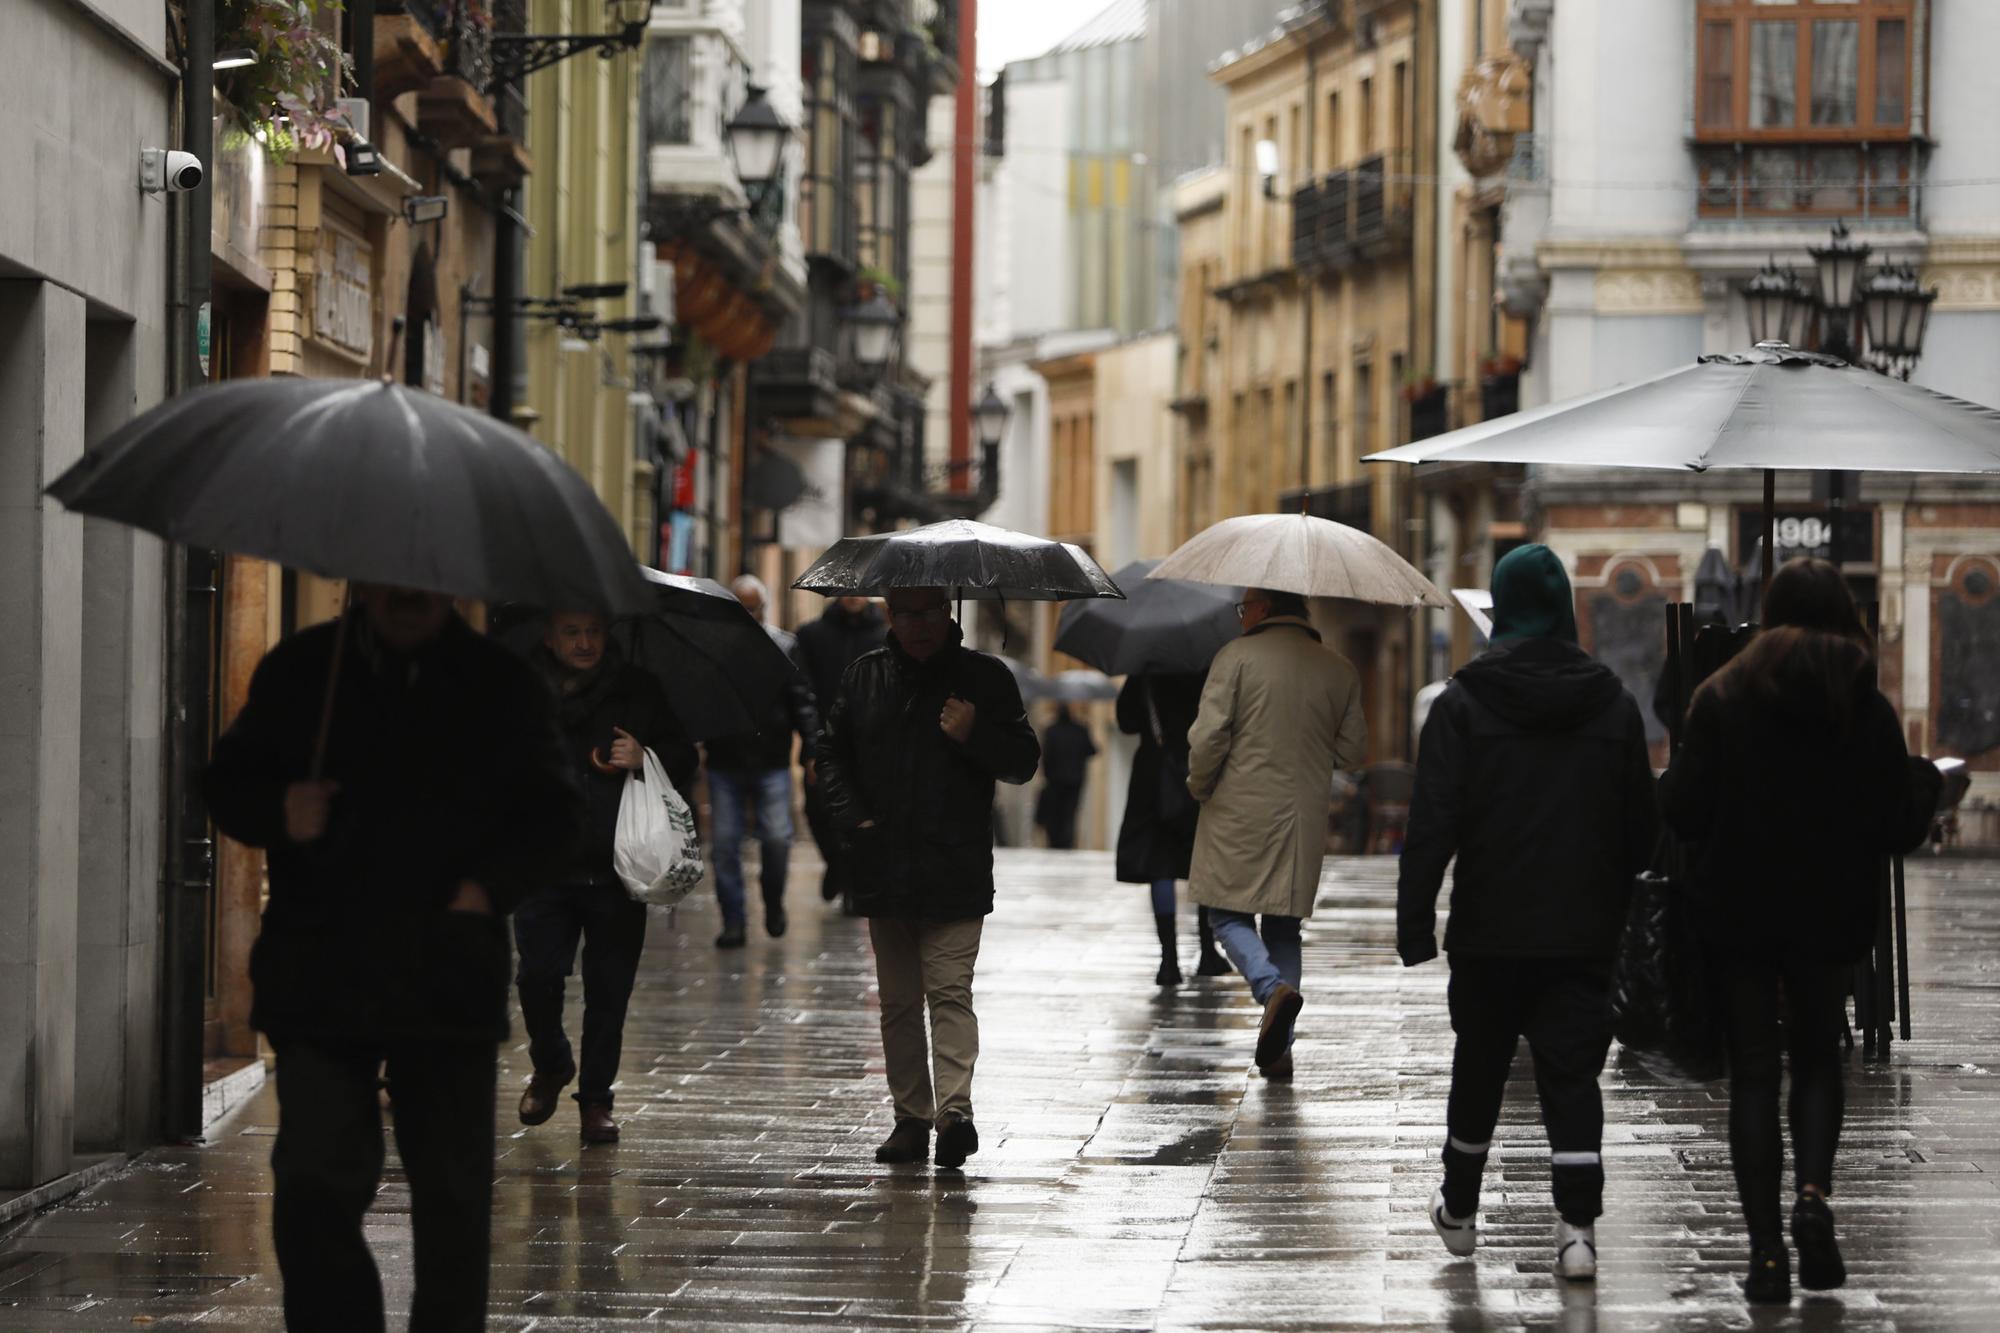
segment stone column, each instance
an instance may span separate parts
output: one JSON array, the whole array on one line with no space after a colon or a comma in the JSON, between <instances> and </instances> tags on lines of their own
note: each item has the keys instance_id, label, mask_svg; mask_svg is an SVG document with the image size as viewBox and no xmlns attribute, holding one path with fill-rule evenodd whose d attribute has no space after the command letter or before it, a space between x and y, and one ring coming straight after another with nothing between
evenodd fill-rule
<instances>
[{"instance_id":1,"label":"stone column","mask_svg":"<svg viewBox=\"0 0 2000 1333\"><path fill-rule=\"evenodd\" d=\"M0 281L0 475L0 657L0 1187L31 1187L67 1173L72 1161L75 1065L82 566L82 522L41 496L42 488L82 453L84 434L85 301L73 292L38 281Z\"/></svg>"}]
</instances>

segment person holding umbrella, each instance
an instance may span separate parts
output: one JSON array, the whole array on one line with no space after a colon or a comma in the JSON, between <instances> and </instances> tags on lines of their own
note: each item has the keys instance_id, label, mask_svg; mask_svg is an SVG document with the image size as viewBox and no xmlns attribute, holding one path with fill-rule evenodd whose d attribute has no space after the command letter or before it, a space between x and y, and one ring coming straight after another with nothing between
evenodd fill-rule
<instances>
[{"instance_id":1,"label":"person holding umbrella","mask_svg":"<svg viewBox=\"0 0 2000 1333\"><path fill-rule=\"evenodd\" d=\"M1721 973L1729 1070L1730 1153L1752 1250L1744 1294L1753 1303L1786 1303L1791 1297L1791 1270L1782 1228L1781 1047L1788 1053L1794 1181L1791 1227L1801 1286L1814 1291L1839 1288L1847 1278L1828 1203L1844 1098L1840 1048L1851 969L1875 944L1885 857L1914 849L1928 833L1943 780L1933 764L1908 756L1895 709L1876 687L1874 649L1839 567L1820 559L1797 559L1781 567L1765 591L1761 631L1695 692L1682 745L1660 784L1667 822L1698 849L1692 878L1705 952Z\"/></svg>"},{"instance_id":2,"label":"person holding umbrella","mask_svg":"<svg viewBox=\"0 0 2000 1333\"><path fill-rule=\"evenodd\" d=\"M570 779L585 796L573 854L557 880L521 902L513 917L518 960L516 983L534 1071L517 1107L521 1123L535 1127L552 1118L562 1089L576 1079L582 1138L587 1142L616 1143L620 1132L612 1113L624 1022L644 943L648 917L645 905L632 897L614 870L614 841L620 806L632 773L642 770L645 750L653 750L678 791L690 789L699 757L681 731L657 679L625 660L609 636L607 618L599 612L571 610L548 614L531 660L549 686L559 715ZM584 1002L581 1065L563 1028L564 988L582 945Z\"/></svg>"},{"instance_id":3,"label":"person holding umbrella","mask_svg":"<svg viewBox=\"0 0 2000 1333\"><path fill-rule=\"evenodd\" d=\"M860 596L835 597L820 617L799 627L796 636L799 655L816 702L825 708L837 696L841 678L850 664L859 657L884 645L887 629L885 617L872 599ZM824 866L820 890L824 901L840 899L850 907L843 839L828 817L823 792L812 767L806 769L805 814Z\"/></svg>"},{"instance_id":4,"label":"person holding umbrella","mask_svg":"<svg viewBox=\"0 0 2000 1333\"><path fill-rule=\"evenodd\" d=\"M487 1296L497 1044L507 1031L505 914L559 870L581 820L578 794L567 779L548 691L513 653L469 629L442 594L365 583L340 623L312 627L277 645L256 669L244 707L215 746L202 791L221 831L267 853L271 897L252 953L253 1023L273 1043L279 1108L272 1220L289 1327L382 1330L383 1294L362 1228L384 1169L377 1073L386 1064L399 1152L409 1181L416 1238L413 1328L481 1328Z\"/></svg>"},{"instance_id":5,"label":"person holding umbrella","mask_svg":"<svg viewBox=\"0 0 2000 1333\"><path fill-rule=\"evenodd\" d=\"M883 1163L921 1162L936 1124L936 1165L954 1170L979 1148L970 1089L979 1041L971 990L984 918L993 910L992 825L995 782L1027 783L1039 765L1040 749L1011 672L996 658L964 648L942 588L895 588L889 592L890 634L886 647L862 656L846 671L820 737L818 774L831 816L852 841L855 904L868 919L876 960L884 1057L895 1114L894 1130L875 1155ZM931 1020L930 1041L925 1038L925 1007Z\"/></svg>"},{"instance_id":6,"label":"person holding umbrella","mask_svg":"<svg viewBox=\"0 0 2000 1333\"><path fill-rule=\"evenodd\" d=\"M1518 1042L1528 1040L1551 1153L1557 1274L1584 1281L1596 1276L1595 1218L1603 1211L1602 1098L1598 1082L1612 1036L1611 967L1626 916L1630 884L1655 851L1656 819L1652 771L1639 707L1614 673L1578 647L1573 593L1561 559L1543 545L1526 545L1505 555L1493 572L1492 647L1458 672L1432 707L1423 731L1398 889L1397 938L1401 962L1413 967L1436 957L1435 904L1449 864L1457 858L1445 945L1451 971L1448 1005L1456 1038L1443 1158L1444 1181L1431 1200L1430 1221L1450 1253L1463 1257L1474 1252L1480 1185Z\"/></svg>"},{"instance_id":7,"label":"person holding umbrella","mask_svg":"<svg viewBox=\"0 0 2000 1333\"><path fill-rule=\"evenodd\" d=\"M766 929L771 938L783 937L789 925L784 900L793 832L791 770L794 731L798 736L801 765L809 785L815 780L814 757L819 719L792 634L766 623L767 590L761 580L745 573L732 583L732 592L790 664L785 691L773 700L756 730L718 737L707 742L707 766L714 823L714 873L724 927L714 943L719 949L742 948L746 942L746 906L741 849L747 824L754 820L760 851L760 879Z\"/></svg>"}]
</instances>

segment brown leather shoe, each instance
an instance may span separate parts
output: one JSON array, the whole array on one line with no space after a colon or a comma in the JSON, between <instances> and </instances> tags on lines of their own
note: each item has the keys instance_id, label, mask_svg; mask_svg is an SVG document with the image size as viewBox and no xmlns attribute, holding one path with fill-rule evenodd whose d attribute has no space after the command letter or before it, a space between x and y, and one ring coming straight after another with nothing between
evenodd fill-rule
<instances>
[{"instance_id":1,"label":"brown leather shoe","mask_svg":"<svg viewBox=\"0 0 2000 1333\"><path fill-rule=\"evenodd\" d=\"M610 1107L599 1104L582 1104L581 1109L581 1119L580 1134L583 1141L591 1143L614 1143L620 1140L620 1128L612 1116Z\"/></svg>"},{"instance_id":2,"label":"brown leather shoe","mask_svg":"<svg viewBox=\"0 0 2000 1333\"><path fill-rule=\"evenodd\" d=\"M572 1071L558 1076L546 1076L539 1073L532 1076L520 1100L518 1111L520 1121L525 1125L538 1126L551 1118L558 1106L562 1091L575 1076Z\"/></svg>"},{"instance_id":3,"label":"brown leather shoe","mask_svg":"<svg viewBox=\"0 0 2000 1333\"><path fill-rule=\"evenodd\" d=\"M1256 1049L1255 1062L1259 1070L1270 1070L1289 1050L1291 1037L1298 1014L1304 1003L1302 995L1288 983L1280 982L1266 1001Z\"/></svg>"},{"instance_id":4,"label":"brown leather shoe","mask_svg":"<svg viewBox=\"0 0 2000 1333\"><path fill-rule=\"evenodd\" d=\"M1289 1049L1274 1062L1261 1068L1262 1075L1267 1081L1278 1082L1290 1082L1294 1076L1294 1066L1292 1056Z\"/></svg>"}]
</instances>

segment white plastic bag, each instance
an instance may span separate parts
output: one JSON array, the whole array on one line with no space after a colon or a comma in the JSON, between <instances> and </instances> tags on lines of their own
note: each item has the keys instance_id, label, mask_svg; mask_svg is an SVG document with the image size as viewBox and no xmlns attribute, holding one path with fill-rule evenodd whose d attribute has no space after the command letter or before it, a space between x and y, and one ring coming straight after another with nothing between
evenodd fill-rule
<instances>
[{"instance_id":1,"label":"white plastic bag","mask_svg":"<svg viewBox=\"0 0 2000 1333\"><path fill-rule=\"evenodd\" d=\"M629 777L621 799L614 840L614 869L636 898L647 904L673 907L701 881L704 869L693 813L666 775L655 753L646 749L642 771Z\"/></svg>"}]
</instances>

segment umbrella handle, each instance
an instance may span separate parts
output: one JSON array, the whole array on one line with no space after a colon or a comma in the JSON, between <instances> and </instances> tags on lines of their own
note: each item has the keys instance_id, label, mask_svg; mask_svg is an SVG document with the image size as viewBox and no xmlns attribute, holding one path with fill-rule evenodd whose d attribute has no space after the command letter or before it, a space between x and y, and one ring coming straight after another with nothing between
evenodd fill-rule
<instances>
[{"instance_id":1,"label":"umbrella handle","mask_svg":"<svg viewBox=\"0 0 2000 1333\"><path fill-rule=\"evenodd\" d=\"M590 760L594 768L601 773L608 775L619 774L622 770L609 763L603 756L602 748L593 748L590 753Z\"/></svg>"},{"instance_id":2,"label":"umbrella handle","mask_svg":"<svg viewBox=\"0 0 2000 1333\"><path fill-rule=\"evenodd\" d=\"M353 601L352 584L350 580L344 588L341 612L337 622L333 657L328 672L322 706L309 772L310 781L317 782L323 777L325 757L329 741L339 680L343 663Z\"/></svg>"}]
</instances>

